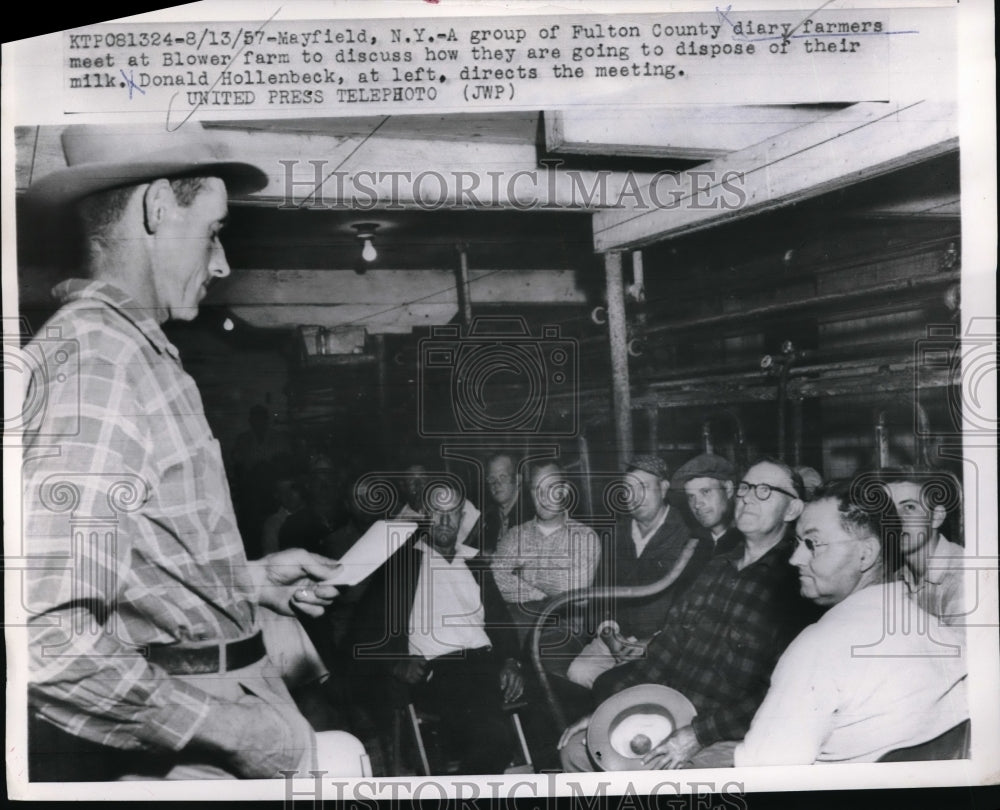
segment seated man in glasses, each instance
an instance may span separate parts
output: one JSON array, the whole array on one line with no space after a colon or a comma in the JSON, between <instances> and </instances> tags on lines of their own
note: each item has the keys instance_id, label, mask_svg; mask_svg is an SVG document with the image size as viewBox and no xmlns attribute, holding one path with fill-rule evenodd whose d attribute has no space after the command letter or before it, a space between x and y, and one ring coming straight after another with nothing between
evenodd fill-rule
<instances>
[{"instance_id":1,"label":"seated man in glasses","mask_svg":"<svg viewBox=\"0 0 1000 810\"><path fill-rule=\"evenodd\" d=\"M897 536L895 530L885 531L885 521L894 517L894 505L858 497L862 488L837 482L819 490L797 522L797 547L790 561L798 571L803 596L829 609L819 621L804 630L788 647L775 668L769 690L743 742L735 749L735 765L789 765L822 762L874 762L892 749L907 748L937 738L969 717L965 690L966 664L959 637L951 627L935 628L934 635L919 631L930 618L913 616L922 609L908 601L906 586L885 567L886 545ZM897 620L903 610L912 616L908 624Z\"/></svg>"},{"instance_id":2,"label":"seated man in glasses","mask_svg":"<svg viewBox=\"0 0 1000 810\"><path fill-rule=\"evenodd\" d=\"M487 489L491 502L484 510L479 536L474 532L473 537L481 543L480 553L486 558L490 557L495 551L499 541L510 529L534 518L534 508L530 497L525 494L518 459L509 452L501 452L490 457L485 468ZM470 538L466 543L473 544L474 540Z\"/></svg>"},{"instance_id":3,"label":"seated man in glasses","mask_svg":"<svg viewBox=\"0 0 1000 810\"><path fill-rule=\"evenodd\" d=\"M660 683L682 692L698 711L691 725L677 729L645 756L643 763L648 769L731 766L736 741L742 739L768 687L770 673L785 647L814 615L810 604L799 596L797 578L789 563L794 541L787 531L802 512L801 480L788 466L768 459L752 466L737 487L736 522L744 540L732 551L714 556L668 613L661 631L651 640L643 658L604 673L594 684L594 695L599 701L625 688L646 683ZM559 744L563 766L568 771L596 770L584 744L588 717L566 729Z\"/></svg>"}]
</instances>

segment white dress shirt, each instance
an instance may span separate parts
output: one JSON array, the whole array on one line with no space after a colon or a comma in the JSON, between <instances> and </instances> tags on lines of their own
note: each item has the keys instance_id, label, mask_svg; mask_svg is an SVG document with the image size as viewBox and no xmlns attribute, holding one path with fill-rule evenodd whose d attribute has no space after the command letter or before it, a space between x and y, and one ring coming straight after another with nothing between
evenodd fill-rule
<instances>
[{"instance_id":1,"label":"white dress shirt","mask_svg":"<svg viewBox=\"0 0 1000 810\"><path fill-rule=\"evenodd\" d=\"M468 546L456 545L454 556L450 562L422 540L414 545L421 553L421 565L408 627L409 651L428 660L465 649L471 650L490 646L491 641L485 631L485 612L478 583L464 561L476 556L476 550Z\"/></svg>"},{"instance_id":2,"label":"white dress shirt","mask_svg":"<svg viewBox=\"0 0 1000 810\"><path fill-rule=\"evenodd\" d=\"M633 520L631 524L631 535L636 551L636 557L639 558L651 539L664 523L669 513L669 506L664 506L661 510L656 520L647 533L643 534L636 520Z\"/></svg>"}]
</instances>

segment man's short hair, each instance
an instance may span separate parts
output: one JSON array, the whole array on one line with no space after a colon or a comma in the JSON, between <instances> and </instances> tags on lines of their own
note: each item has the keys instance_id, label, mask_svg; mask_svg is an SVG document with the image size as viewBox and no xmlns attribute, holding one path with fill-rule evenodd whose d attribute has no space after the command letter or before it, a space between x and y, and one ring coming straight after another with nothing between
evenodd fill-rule
<instances>
[{"instance_id":1,"label":"man's short hair","mask_svg":"<svg viewBox=\"0 0 1000 810\"><path fill-rule=\"evenodd\" d=\"M545 459L541 460L535 461L529 465L529 480L533 479L542 469L553 468L558 471L559 475L563 473L563 468L557 460L553 459Z\"/></svg>"},{"instance_id":2,"label":"man's short hair","mask_svg":"<svg viewBox=\"0 0 1000 810\"><path fill-rule=\"evenodd\" d=\"M521 460L517 454L511 451L502 450L491 454L486 459L486 465L488 466L499 459L504 458L509 459L516 473L518 472Z\"/></svg>"},{"instance_id":3,"label":"man's short hair","mask_svg":"<svg viewBox=\"0 0 1000 810\"><path fill-rule=\"evenodd\" d=\"M790 480L794 491L800 500L805 500L805 486L802 477L797 471L787 464L782 461L772 457L765 456L757 459L748 465L747 470L759 464L765 463L773 465L783 470Z\"/></svg>"},{"instance_id":4,"label":"man's short hair","mask_svg":"<svg viewBox=\"0 0 1000 810\"><path fill-rule=\"evenodd\" d=\"M820 486L814 494L811 503L830 499L836 501L841 527L854 538L874 536L880 544L885 572L887 576L896 571L901 563L900 541L901 537L901 523L898 512L887 491L881 488L873 488L870 477L860 476L850 480L834 480Z\"/></svg>"},{"instance_id":5,"label":"man's short hair","mask_svg":"<svg viewBox=\"0 0 1000 810\"><path fill-rule=\"evenodd\" d=\"M78 203L77 208L85 236L103 242L106 238L112 226L120 220L131 198L140 186L131 185L106 190L89 195ZM205 185L208 175L194 175L171 179L170 185L179 204L183 207L189 207Z\"/></svg>"},{"instance_id":6,"label":"man's short hair","mask_svg":"<svg viewBox=\"0 0 1000 810\"><path fill-rule=\"evenodd\" d=\"M874 476L881 484L906 483L918 484L921 488L921 499L927 501L923 505L931 509L937 506L943 506L949 511L961 505L960 489L955 478L950 472L926 466L914 466L886 467L875 472Z\"/></svg>"}]
</instances>

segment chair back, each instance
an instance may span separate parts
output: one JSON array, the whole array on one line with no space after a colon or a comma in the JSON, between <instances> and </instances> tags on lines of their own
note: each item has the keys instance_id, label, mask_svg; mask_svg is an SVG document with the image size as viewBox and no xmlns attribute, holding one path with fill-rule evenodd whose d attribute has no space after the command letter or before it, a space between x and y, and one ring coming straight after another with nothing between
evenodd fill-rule
<instances>
[{"instance_id":1,"label":"chair back","mask_svg":"<svg viewBox=\"0 0 1000 810\"><path fill-rule=\"evenodd\" d=\"M965 759L969 758L970 744L970 720L965 720L937 737L920 744L890 751L879 758L878 762L910 762Z\"/></svg>"}]
</instances>

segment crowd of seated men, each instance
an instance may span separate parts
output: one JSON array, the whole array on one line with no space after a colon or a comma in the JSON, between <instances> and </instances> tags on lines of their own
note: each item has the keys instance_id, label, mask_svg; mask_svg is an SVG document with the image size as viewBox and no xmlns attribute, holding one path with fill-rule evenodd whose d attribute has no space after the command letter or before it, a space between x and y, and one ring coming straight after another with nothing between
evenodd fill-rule
<instances>
[{"instance_id":1,"label":"crowd of seated men","mask_svg":"<svg viewBox=\"0 0 1000 810\"><path fill-rule=\"evenodd\" d=\"M411 540L365 583L344 593L325 618L306 625L323 665L312 671L329 680L323 699L340 705L330 720L364 738L378 775L394 775L392 745L399 746L399 712L405 708L434 719L441 757L431 766L439 773L499 773L518 763L518 743L507 709L514 703L526 719L536 767L599 771L585 744L591 711L609 696L638 684L661 684L680 691L697 709L692 721L649 749L641 765L650 768L710 767L875 761L889 752L927 742L966 721L961 546L944 538L945 506L928 502L928 490L941 491L940 479L929 471L894 469L820 487L812 469L809 495L800 472L775 459L762 459L741 471L721 456L702 453L670 473L662 458L644 453L631 458L620 478L629 496L604 537L570 513L563 470L554 460L526 464L511 453L498 453L482 463L486 498L481 515L461 485L424 463L407 467L398 487L401 504L393 516L419 522ZM284 486L283 506L298 504L278 533L281 547L297 542L334 557L341 556L377 516L364 510L355 487L344 500L342 525L331 527L332 508L315 491L327 465L319 458L306 485ZM575 722L556 730L531 665L529 634L550 599L593 586L633 587L653 584L674 572L670 587L636 599L605 598L589 606L588 622L568 613L558 617L561 633L543 632L545 673L571 701ZM887 632L888 611L905 612L915 632Z\"/></svg>"}]
</instances>

